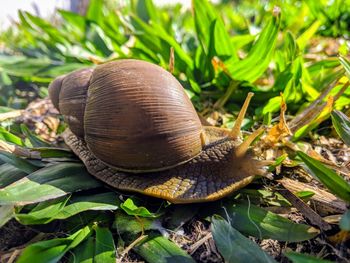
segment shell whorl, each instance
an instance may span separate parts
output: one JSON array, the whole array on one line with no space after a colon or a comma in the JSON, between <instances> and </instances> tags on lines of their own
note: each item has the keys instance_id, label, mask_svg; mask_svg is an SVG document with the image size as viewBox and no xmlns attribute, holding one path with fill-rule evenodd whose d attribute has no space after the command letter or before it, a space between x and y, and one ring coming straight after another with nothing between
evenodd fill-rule
<instances>
[{"instance_id":1,"label":"shell whorl","mask_svg":"<svg viewBox=\"0 0 350 263\"><path fill-rule=\"evenodd\" d=\"M53 104L60 112L70 127L71 131L80 138L84 138L84 128L83 124L84 118L84 113L86 102L87 93L88 87L93 69L91 68L83 68L75 71L67 75L60 76L50 83L49 88L49 95L51 100Z\"/></svg>"},{"instance_id":2,"label":"shell whorl","mask_svg":"<svg viewBox=\"0 0 350 263\"><path fill-rule=\"evenodd\" d=\"M62 75L53 80L50 84L48 89L50 100L51 98L52 103L58 111L59 109L59 95L61 90L63 79L64 79L66 75Z\"/></svg>"}]
</instances>

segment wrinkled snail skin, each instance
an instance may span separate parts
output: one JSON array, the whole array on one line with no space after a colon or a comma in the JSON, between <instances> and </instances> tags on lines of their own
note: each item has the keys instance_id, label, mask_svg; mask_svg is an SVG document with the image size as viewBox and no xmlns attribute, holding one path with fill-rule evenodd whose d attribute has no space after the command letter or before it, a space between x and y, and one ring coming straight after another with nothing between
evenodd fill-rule
<instances>
[{"instance_id":1,"label":"wrinkled snail skin","mask_svg":"<svg viewBox=\"0 0 350 263\"><path fill-rule=\"evenodd\" d=\"M131 191L165 199L174 203L191 203L217 200L250 183L256 175L262 175L266 172L263 161L259 161L248 149L249 143L242 143L239 137L239 120L234 132L221 128L202 126L194 108L178 81L168 72L158 66L140 60L119 60L98 66L94 69L84 69L58 78L51 83L49 93L54 105L60 110L69 126L63 136L66 143L83 162L91 174L116 189ZM242 120L251 96L249 94L238 119ZM247 141L252 141L260 133L256 130Z\"/></svg>"}]
</instances>

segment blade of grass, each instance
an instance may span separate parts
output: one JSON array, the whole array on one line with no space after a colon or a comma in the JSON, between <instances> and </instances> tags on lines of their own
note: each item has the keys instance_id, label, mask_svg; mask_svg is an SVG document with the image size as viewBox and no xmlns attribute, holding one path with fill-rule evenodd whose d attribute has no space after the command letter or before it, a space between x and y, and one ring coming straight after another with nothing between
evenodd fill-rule
<instances>
[{"instance_id":1,"label":"blade of grass","mask_svg":"<svg viewBox=\"0 0 350 263\"><path fill-rule=\"evenodd\" d=\"M343 113L339 111L335 110L333 110L331 114L331 117L333 125L336 131L340 137L346 144L350 146L350 119Z\"/></svg>"},{"instance_id":2,"label":"blade of grass","mask_svg":"<svg viewBox=\"0 0 350 263\"><path fill-rule=\"evenodd\" d=\"M321 163L321 162L310 157L304 153L299 151L297 154L302 160L310 170L314 176L320 180L332 193L345 201L350 202L350 184L346 181L334 171Z\"/></svg>"},{"instance_id":3,"label":"blade of grass","mask_svg":"<svg viewBox=\"0 0 350 263\"><path fill-rule=\"evenodd\" d=\"M242 80L253 82L262 75L267 68L269 63L270 63L277 38L280 22L280 15L276 14L271 17L269 21L263 29L260 34L256 42L250 51L245 59L238 61L227 61L225 65L231 77L236 80Z\"/></svg>"}]
</instances>

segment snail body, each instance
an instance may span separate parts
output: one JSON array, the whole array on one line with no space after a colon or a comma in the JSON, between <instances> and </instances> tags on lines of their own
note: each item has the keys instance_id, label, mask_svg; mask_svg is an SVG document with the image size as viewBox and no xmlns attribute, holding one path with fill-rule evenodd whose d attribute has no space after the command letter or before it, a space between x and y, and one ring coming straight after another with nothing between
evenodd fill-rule
<instances>
[{"instance_id":1,"label":"snail body","mask_svg":"<svg viewBox=\"0 0 350 263\"><path fill-rule=\"evenodd\" d=\"M217 199L251 182L256 175L264 173L263 164L247 152L249 145L241 144L237 127L233 133L220 128L202 126L197 114L192 104L181 85L170 73L158 66L147 62L132 59L109 62L93 69L89 68L75 71L67 75L56 78L49 86L49 95L54 105L62 114L69 127L65 135L65 140L68 145L82 160L91 174L110 185L118 189L134 191L162 198L177 203L208 201ZM245 110L248 106L249 98L245 104ZM241 126L239 122L235 126Z\"/></svg>"}]
</instances>

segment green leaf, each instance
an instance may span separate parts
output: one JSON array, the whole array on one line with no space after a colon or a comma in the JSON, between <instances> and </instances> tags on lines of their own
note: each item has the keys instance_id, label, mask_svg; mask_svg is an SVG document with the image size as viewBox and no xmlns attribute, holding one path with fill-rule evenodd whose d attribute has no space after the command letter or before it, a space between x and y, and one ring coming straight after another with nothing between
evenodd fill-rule
<instances>
[{"instance_id":1,"label":"green leaf","mask_svg":"<svg viewBox=\"0 0 350 263\"><path fill-rule=\"evenodd\" d=\"M264 73L268 66L272 57L274 49L278 34L280 22L280 15L272 16L269 21L263 29L260 34L256 42L251 49L245 59L237 61L235 60L230 60L225 63L227 69L230 74L231 78L237 80L253 82L257 79Z\"/></svg>"},{"instance_id":2,"label":"green leaf","mask_svg":"<svg viewBox=\"0 0 350 263\"><path fill-rule=\"evenodd\" d=\"M75 156L70 150L62 148L48 147L41 147L37 148L31 148L32 151L39 152L41 158L71 158Z\"/></svg>"},{"instance_id":3,"label":"green leaf","mask_svg":"<svg viewBox=\"0 0 350 263\"><path fill-rule=\"evenodd\" d=\"M71 25L74 25L77 29L83 33L85 30L86 21L84 17L76 13L64 10L60 9L62 10L58 10L58 12L64 19L67 22Z\"/></svg>"},{"instance_id":4,"label":"green leaf","mask_svg":"<svg viewBox=\"0 0 350 263\"><path fill-rule=\"evenodd\" d=\"M131 198L128 198L124 203L120 204L120 208L122 209L129 215L145 217L156 217L159 215L150 212L147 208L143 207L138 207Z\"/></svg>"},{"instance_id":5,"label":"green leaf","mask_svg":"<svg viewBox=\"0 0 350 263\"><path fill-rule=\"evenodd\" d=\"M21 62L10 63L12 64L8 63L1 64L1 61L0 64L0 69L9 74L9 75L21 77L29 77L35 75L41 70L42 70L50 65L51 65L51 61L47 58L43 57L44 58L27 58L23 57Z\"/></svg>"},{"instance_id":6,"label":"green leaf","mask_svg":"<svg viewBox=\"0 0 350 263\"><path fill-rule=\"evenodd\" d=\"M62 30L58 30L58 28L54 26L50 22L45 20L45 19L33 15L28 12L24 12L24 14L29 22L30 22L39 34L40 36L45 34L49 37L51 41L54 41L58 43L67 43L67 37L66 32Z\"/></svg>"},{"instance_id":7,"label":"green leaf","mask_svg":"<svg viewBox=\"0 0 350 263\"><path fill-rule=\"evenodd\" d=\"M214 241L220 253L224 258L226 262L245 263L249 259L250 262L276 262L265 252L255 243L244 236L235 229L227 222L225 220L213 218L211 227Z\"/></svg>"},{"instance_id":8,"label":"green leaf","mask_svg":"<svg viewBox=\"0 0 350 263\"><path fill-rule=\"evenodd\" d=\"M93 237L89 237L89 238L81 243L75 248L71 251L71 256L69 260L70 263L93 263L95 250L95 241Z\"/></svg>"},{"instance_id":9,"label":"green leaf","mask_svg":"<svg viewBox=\"0 0 350 263\"><path fill-rule=\"evenodd\" d=\"M16 155L6 152L0 151L0 160L12 165L15 167L28 174L33 172L37 170L38 168L39 167L35 165L27 160L16 156Z\"/></svg>"},{"instance_id":10,"label":"green leaf","mask_svg":"<svg viewBox=\"0 0 350 263\"><path fill-rule=\"evenodd\" d=\"M17 136L7 131L5 128L1 127L0 128L0 139L6 141L20 146L24 146L24 144L21 139Z\"/></svg>"},{"instance_id":11,"label":"green leaf","mask_svg":"<svg viewBox=\"0 0 350 263\"><path fill-rule=\"evenodd\" d=\"M31 132L25 124L22 124L20 125L22 133L28 138L33 147L46 147L50 146L50 144L44 141L36 135Z\"/></svg>"},{"instance_id":12,"label":"green leaf","mask_svg":"<svg viewBox=\"0 0 350 263\"><path fill-rule=\"evenodd\" d=\"M100 24L103 18L103 10L104 6L103 4L104 2L100 0L90 0L89 3L89 7L87 11L86 16L87 19L95 22L98 24Z\"/></svg>"},{"instance_id":13,"label":"green leaf","mask_svg":"<svg viewBox=\"0 0 350 263\"><path fill-rule=\"evenodd\" d=\"M339 111L335 110L331 112L331 116L333 125L338 134L347 145L350 146L350 119L343 113Z\"/></svg>"},{"instance_id":14,"label":"green leaf","mask_svg":"<svg viewBox=\"0 0 350 263\"><path fill-rule=\"evenodd\" d=\"M350 63L345 57L341 56L340 55L339 60L341 64L345 70L347 76L350 80Z\"/></svg>"},{"instance_id":15,"label":"green leaf","mask_svg":"<svg viewBox=\"0 0 350 263\"><path fill-rule=\"evenodd\" d=\"M317 31L318 29L322 24L323 23L319 20L315 20L302 34L298 37L297 41L298 47L299 45L300 50L303 50L310 41L310 40Z\"/></svg>"},{"instance_id":16,"label":"green leaf","mask_svg":"<svg viewBox=\"0 0 350 263\"><path fill-rule=\"evenodd\" d=\"M143 231L148 230L157 230L161 231L165 230L163 229L159 220L152 218L139 217L137 218L134 216L126 215L124 212L118 211L115 216L115 220L113 224L113 228L117 229L117 230L119 234L128 233L137 234Z\"/></svg>"},{"instance_id":17,"label":"green leaf","mask_svg":"<svg viewBox=\"0 0 350 263\"><path fill-rule=\"evenodd\" d=\"M73 192L95 188L101 186L101 183L89 175L82 164L70 163L59 163L61 164L56 164L43 168L12 184L0 190L0 205L5 204L12 204L21 205L39 202L63 196Z\"/></svg>"},{"instance_id":18,"label":"green leaf","mask_svg":"<svg viewBox=\"0 0 350 263\"><path fill-rule=\"evenodd\" d=\"M225 205L225 210L230 218L230 221L233 227L244 234L253 236L262 239L273 239L290 242L297 242L311 239L319 233L317 229L304 224L297 224L288 219L254 205L242 203ZM222 217L226 215L226 213L221 212Z\"/></svg>"},{"instance_id":19,"label":"green leaf","mask_svg":"<svg viewBox=\"0 0 350 263\"><path fill-rule=\"evenodd\" d=\"M350 209L348 209L343 215L341 218L339 225L342 230L346 231L350 231Z\"/></svg>"},{"instance_id":20,"label":"green leaf","mask_svg":"<svg viewBox=\"0 0 350 263\"><path fill-rule=\"evenodd\" d=\"M95 229L96 234L95 251L94 262L99 263L115 263L116 261L116 250L113 238L111 231L107 228L96 226Z\"/></svg>"},{"instance_id":21,"label":"green leaf","mask_svg":"<svg viewBox=\"0 0 350 263\"><path fill-rule=\"evenodd\" d=\"M132 23L139 32L136 33L136 37L142 42L142 48L145 52L149 53L151 51L156 54L161 56L166 63L168 63L170 55L170 47L173 47L174 51L175 61L176 68L183 72L185 72L187 68L191 70L193 69L193 63L192 59L183 49L173 36L166 32L164 28L157 24L153 24L151 25L147 24L139 18L135 16L131 16ZM151 44L152 49L148 49Z\"/></svg>"},{"instance_id":22,"label":"green leaf","mask_svg":"<svg viewBox=\"0 0 350 263\"><path fill-rule=\"evenodd\" d=\"M27 214L21 213L16 214L17 220L24 224L45 224L57 219L62 220L70 217L82 212L90 210L98 211L107 210L114 210L118 209L118 200L116 194L113 192L109 192L105 193L97 194L85 196L85 195L74 197L68 200L70 198L59 199L51 201L46 202L42 202L34 209Z\"/></svg>"},{"instance_id":23,"label":"green leaf","mask_svg":"<svg viewBox=\"0 0 350 263\"><path fill-rule=\"evenodd\" d=\"M308 201L311 197L315 195L315 193L311 191L300 191L296 193L294 194L305 201Z\"/></svg>"},{"instance_id":24,"label":"green leaf","mask_svg":"<svg viewBox=\"0 0 350 263\"><path fill-rule=\"evenodd\" d=\"M174 243L162 236L157 236L153 237L149 237L143 242L141 244L134 248L135 252L138 254L148 262L151 263L167 263L171 262L192 263L196 262L188 254Z\"/></svg>"},{"instance_id":25,"label":"green leaf","mask_svg":"<svg viewBox=\"0 0 350 263\"><path fill-rule=\"evenodd\" d=\"M4 225L11 219L13 218L14 214L14 209L15 209L13 205L7 205L3 206L0 206L0 228Z\"/></svg>"},{"instance_id":26,"label":"green leaf","mask_svg":"<svg viewBox=\"0 0 350 263\"><path fill-rule=\"evenodd\" d=\"M19 263L25 263L29 262L44 263L51 262L49 263L59 262L66 252L71 249L78 245L88 237L91 235L91 230L89 226L79 230L72 235L66 238L59 238L35 243L26 247L17 261Z\"/></svg>"},{"instance_id":27,"label":"green leaf","mask_svg":"<svg viewBox=\"0 0 350 263\"><path fill-rule=\"evenodd\" d=\"M330 263L333 261L331 261L320 259L316 257L309 255L299 253L295 252L287 252L289 253L285 253L285 254L289 260L290 259L293 263Z\"/></svg>"},{"instance_id":28,"label":"green leaf","mask_svg":"<svg viewBox=\"0 0 350 263\"><path fill-rule=\"evenodd\" d=\"M346 181L334 171L321 163L321 162L310 157L301 151L297 152L298 155L310 170L314 176L320 180L331 192L337 196L345 201L350 202L350 184Z\"/></svg>"},{"instance_id":29,"label":"green leaf","mask_svg":"<svg viewBox=\"0 0 350 263\"><path fill-rule=\"evenodd\" d=\"M194 16L194 20L197 34L198 38L210 61L213 56L217 56L224 61L229 58L233 60L237 61L238 59L234 45L232 45L230 36L226 30L223 22L221 18L211 4L206 0L194 0L192 1Z\"/></svg>"},{"instance_id":30,"label":"green leaf","mask_svg":"<svg viewBox=\"0 0 350 263\"><path fill-rule=\"evenodd\" d=\"M102 28L95 24L89 24L86 30L86 44L93 53L105 57L110 56L113 52L113 47L110 38L106 36Z\"/></svg>"},{"instance_id":31,"label":"green leaf","mask_svg":"<svg viewBox=\"0 0 350 263\"><path fill-rule=\"evenodd\" d=\"M152 0L138 0L137 2L136 9L138 17L140 17L143 21L147 23L148 22L151 20L154 23L160 23L159 13L160 13L155 6Z\"/></svg>"},{"instance_id":32,"label":"green leaf","mask_svg":"<svg viewBox=\"0 0 350 263\"><path fill-rule=\"evenodd\" d=\"M10 164L6 163L0 166L0 189L7 186L16 181L21 179L27 175L28 174Z\"/></svg>"}]
</instances>

